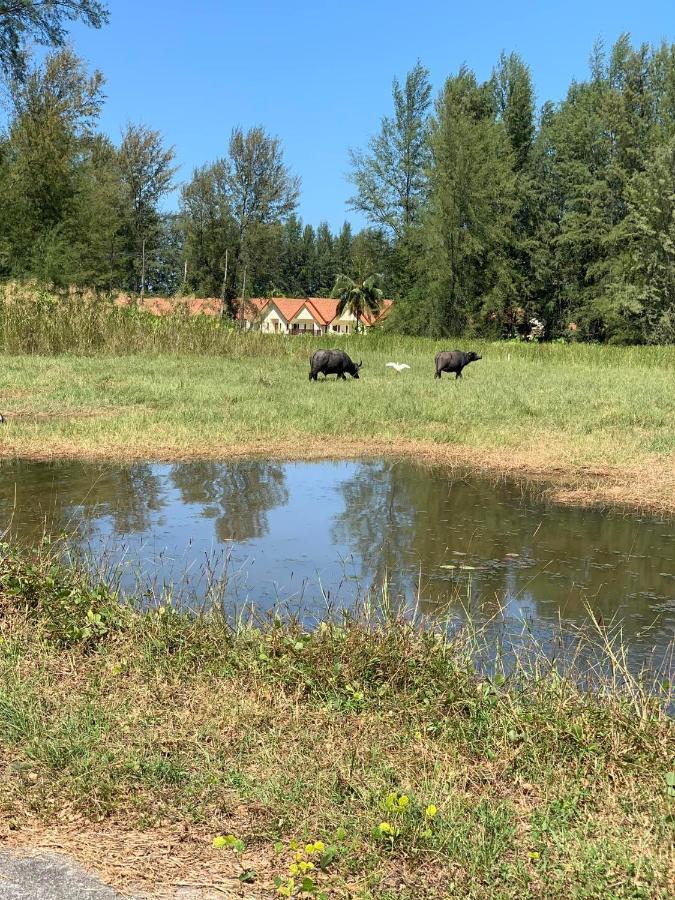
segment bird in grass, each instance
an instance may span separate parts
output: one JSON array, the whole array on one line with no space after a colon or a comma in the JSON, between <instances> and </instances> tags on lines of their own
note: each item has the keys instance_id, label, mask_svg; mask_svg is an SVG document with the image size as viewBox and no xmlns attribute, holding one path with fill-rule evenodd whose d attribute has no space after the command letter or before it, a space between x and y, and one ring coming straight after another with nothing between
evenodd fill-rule
<instances>
[{"instance_id":1,"label":"bird in grass","mask_svg":"<svg viewBox=\"0 0 675 900\"><path fill-rule=\"evenodd\" d=\"M6 420L4 416L0 413L0 424L5 424L6 422Z\"/></svg>"},{"instance_id":2,"label":"bird in grass","mask_svg":"<svg viewBox=\"0 0 675 900\"><path fill-rule=\"evenodd\" d=\"M389 362L385 365L394 369L398 372L405 370L410 368L410 366L403 363Z\"/></svg>"}]
</instances>

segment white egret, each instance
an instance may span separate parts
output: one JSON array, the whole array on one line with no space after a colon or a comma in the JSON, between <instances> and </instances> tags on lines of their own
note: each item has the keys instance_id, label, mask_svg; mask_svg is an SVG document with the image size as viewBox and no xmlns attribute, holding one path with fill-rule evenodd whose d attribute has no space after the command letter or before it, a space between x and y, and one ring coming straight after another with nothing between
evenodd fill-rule
<instances>
[{"instance_id":1,"label":"white egret","mask_svg":"<svg viewBox=\"0 0 675 900\"><path fill-rule=\"evenodd\" d=\"M398 372L400 372L406 369L408 369L411 367L409 365L402 363L393 362L389 362L385 365L394 369Z\"/></svg>"}]
</instances>

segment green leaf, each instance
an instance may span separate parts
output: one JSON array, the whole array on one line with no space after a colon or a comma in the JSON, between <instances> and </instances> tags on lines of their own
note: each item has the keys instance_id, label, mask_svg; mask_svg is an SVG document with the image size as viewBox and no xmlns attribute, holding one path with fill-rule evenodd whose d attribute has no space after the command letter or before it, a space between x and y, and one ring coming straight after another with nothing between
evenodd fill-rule
<instances>
[{"instance_id":1,"label":"green leaf","mask_svg":"<svg viewBox=\"0 0 675 900\"><path fill-rule=\"evenodd\" d=\"M337 847L333 845L329 845L320 858L318 864L320 869L324 870L333 862L338 853Z\"/></svg>"},{"instance_id":2,"label":"green leaf","mask_svg":"<svg viewBox=\"0 0 675 900\"><path fill-rule=\"evenodd\" d=\"M305 876L302 880L301 885L301 889L303 892L312 893L316 890L316 886L314 881L309 876Z\"/></svg>"},{"instance_id":3,"label":"green leaf","mask_svg":"<svg viewBox=\"0 0 675 900\"><path fill-rule=\"evenodd\" d=\"M257 874L255 870L251 869L247 869L239 875L239 881L245 884L250 884L255 882L257 878Z\"/></svg>"}]
</instances>

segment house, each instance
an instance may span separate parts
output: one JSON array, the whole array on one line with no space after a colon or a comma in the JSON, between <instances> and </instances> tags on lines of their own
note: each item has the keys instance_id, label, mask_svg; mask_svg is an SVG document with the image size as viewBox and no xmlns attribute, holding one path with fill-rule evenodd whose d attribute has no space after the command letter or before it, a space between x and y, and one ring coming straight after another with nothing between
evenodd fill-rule
<instances>
[{"instance_id":1,"label":"house","mask_svg":"<svg viewBox=\"0 0 675 900\"><path fill-rule=\"evenodd\" d=\"M333 298L282 298L274 297L269 299L261 298L252 298L246 301L244 316L247 328L256 327L265 333L296 334L321 334L325 333L350 334L356 330L356 317L350 312L344 311L338 316L337 312L338 300ZM374 316L368 312L360 317L359 330L366 330L384 320L392 304L392 300L383 300L379 315Z\"/></svg>"}]
</instances>

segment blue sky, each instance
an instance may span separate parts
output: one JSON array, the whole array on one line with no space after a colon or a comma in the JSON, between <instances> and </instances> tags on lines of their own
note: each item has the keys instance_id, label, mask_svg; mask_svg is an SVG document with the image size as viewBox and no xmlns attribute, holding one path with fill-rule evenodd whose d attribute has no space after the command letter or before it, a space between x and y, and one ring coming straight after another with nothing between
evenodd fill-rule
<instances>
[{"instance_id":1,"label":"blue sky","mask_svg":"<svg viewBox=\"0 0 675 900\"><path fill-rule=\"evenodd\" d=\"M562 99L570 80L587 76L589 54L596 38L602 38L609 47L622 31L631 32L634 42L675 40L675 8L671 0L596 0L488 2L476 3L424 0L407 5L377 0L340 0L336 2L212 0L109 0L111 22L99 32L77 25L71 30L75 51L105 74L107 99L101 128L117 142L127 122L142 122L161 131L169 144L175 145L181 181L189 178L193 168L225 154L232 127L260 124L282 139L287 165L302 178L300 216L314 225L326 219L335 230L347 218L358 228L364 221L346 207L352 189L347 180L349 147L364 147L391 106L392 77L402 79L418 58L429 69L435 94L449 74L466 62L482 80L488 77L501 51L518 51L532 70L538 101Z\"/></svg>"}]
</instances>

